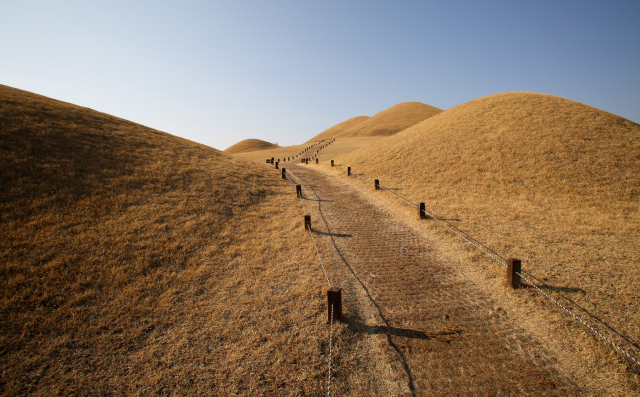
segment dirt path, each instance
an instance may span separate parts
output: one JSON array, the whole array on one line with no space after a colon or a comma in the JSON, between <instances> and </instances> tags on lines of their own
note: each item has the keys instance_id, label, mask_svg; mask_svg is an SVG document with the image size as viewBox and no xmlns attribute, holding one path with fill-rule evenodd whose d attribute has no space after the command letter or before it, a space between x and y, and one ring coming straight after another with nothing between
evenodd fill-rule
<instances>
[{"instance_id":1,"label":"dirt path","mask_svg":"<svg viewBox=\"0 0 640 397\"><path fill-rule=\"evenodd\" d=\"M453 269L439 261L434 252L413 230L339 180L300 164L289 162L285 166L294 182L302 185L304 210L312 216L312 230L332 284L343 289L344 318L342 327L345 338L349 337L353 346L337 346L336 359L341 372L336 374L336 387L351 394L402 395L572 395L581 394L574 383L562 377L554 365L554 360L537 341L514 322L499 305Z\"/></svg>"}]
</instances>

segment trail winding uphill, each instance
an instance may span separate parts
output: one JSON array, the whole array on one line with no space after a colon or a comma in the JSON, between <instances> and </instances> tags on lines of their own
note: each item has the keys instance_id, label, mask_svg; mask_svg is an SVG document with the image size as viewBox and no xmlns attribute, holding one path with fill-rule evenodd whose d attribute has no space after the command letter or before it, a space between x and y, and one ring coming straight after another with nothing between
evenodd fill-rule
<instances>
[{"instance_id":1,"label":"trail winding uphill","mask_svg":"<svg viewBox=\"0 0 640 397\"><path fill-rule=\"evenodd\" d=\"M582 394L579 388L556 367L555 360L535 338L523 328L496 302L438 258L433 248L409 227L348 185L307 165L291 162L284 165L292 182L302 185L302 204L312 220L312 232L331 284L342 289L345 331L359 336L358 345L351 348L369 352L370 356L359 370L358 379L371 379L364 389L377 390L382 395L564 395ZM342 374L336 378L336 387L343 390L339 383L349 381L349 375ZM370 371L370 376L362 377L364 371Z\"/></svg>"}]
</instances>

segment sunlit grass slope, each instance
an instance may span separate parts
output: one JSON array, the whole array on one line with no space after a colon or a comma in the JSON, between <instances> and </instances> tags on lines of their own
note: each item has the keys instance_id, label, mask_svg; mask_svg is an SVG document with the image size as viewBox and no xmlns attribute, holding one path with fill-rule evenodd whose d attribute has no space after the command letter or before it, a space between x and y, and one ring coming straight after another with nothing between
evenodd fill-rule
<instances>
[{"instance_id":1,"label":"sunlit grass slope","mask_svg":"<svg viewBox=\"0 0 640 397\"><path fill-rule=\"evenodd\" d=\"M233 154L265 150L278 148L280 146L258 139L247 139L242 141L241 141L224 150L226 153Z\"/></svg>"},{"instance_id":2,"label":"sunlit grass slope","mask_svg":"<svg viewBox=\"0 0 640 397\"><path fill-rule=\"evenodd\" d=\"M320 344L327 336L322 318L321 272L299 263L312 263L315 253L300 234L295 197L269 169L240 161L217 150L102 113L0 85L0 390L0 394L68 395L161 394L205 395L322 394L326 361Z\"/></svg>"},{"instance_id":3,"label":"sunlit grass slope","mask_svg":"<svg viewBox=\"0 0 640 397\"><path fill-rule=\"evenodd\" d=\"M425 201L428 209L505 256L523 259L523 269L532 273L552 292L564 294L596 317L584 316L597 323L598 318L619 332L618 339L625 338L637 356L640 351L640 238L640 125L610 113L570 100L543 94L519 92L492 95L468 102L436 115L393 136L337 158L338 162L370 178L380 178L380 183L415 202ZM481 256L471 249L473 259Z\"/></svg>"},{"instance_id":4,"label":"sunlit grass slope","mask_svg":"<svg viewBox=\"0 0 640 397\"><path fill-rule=\"evenodd\" d=\"M341 135L347 130L365 121L370 118L367 116L356 116L335 125L325 130L307 142L314 142L320 140L329 140Z\"/></svg>"},{"instance_id":5,"label":"sunlit grass slope","mask_svg":"<svg viewBox=\"0 0 640 397\"><path fill-rule=\"evenodd\" d=\"M443 111L442 110L419 102L403 102L380 112L360 123L346 130L340 134L340 137L353 137L376 136L380 135L385 136L392 135Z\"/></svg>"}]
</instances>

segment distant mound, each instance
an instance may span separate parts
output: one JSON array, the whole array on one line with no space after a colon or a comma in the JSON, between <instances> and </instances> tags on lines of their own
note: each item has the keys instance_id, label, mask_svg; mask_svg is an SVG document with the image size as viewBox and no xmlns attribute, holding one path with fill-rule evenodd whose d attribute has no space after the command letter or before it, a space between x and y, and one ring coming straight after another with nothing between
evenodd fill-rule
<instances>
[{"instance_id":1,"label":"distant mound","mask_svg":"<svg viewBox=\"0 0 640 397\"><path fill-rule=\"evenodd\" d=\"M259 139L247 139L234 144L223 151L229 154L235 154L249 152L279 148L279 146Z\"/></svg>"},{"instance_id":2,"label":"distant mound","mask_svg":"<svg viewBox=\"0 0 640 397\"><path fill-rule=\"evenodd\" d=\"M398 165L397 172L401 173L406 165L421 171L413 176L431 185L437 180L444 184L454 184L465 190L479 188L483 191L502 191L508 186L535 188L536 194L566 198L565 194L571 194L575 200L583 201L592 196L606 196L616 200L637 198L640 193L640 172L637 172L640 158L640 125L623 118L571 100L544 94L518 92L492 95L474 100L450 109L411 127L393 137L346 156L354 163L365 164L373 168L389 167L375 161L380 156ZM374 152L378 155L374 159L368 156Z\"/></svg>"},{"instance_id":3,"label":"distant mound","mask_svg":"<svg viewBox=\"0 0 640 397\"><path fill-rule=\"evenodd\" d=\"M334 137L340 136L347 130L365 121L370 118L367 116L356 116L333 126L325 130L307 142L313 142L324 139L331 139Z\"/></svg>"},{"instance_id":4,"label":"distant mound","mask_svg":"<svg viewBox=\"0 0 640 397\"><path fill-rule=\"evenodd\" d=\"M506 257L521 257L530 270L553 285L579 285L586 293L572 293L571 297L613 326L633 335L635 331L627 324L637 324L640 319L640 304L633 289L616 289L612 280L624 285L636 285L640 277L637 256L640 245L640 125L616 115L567 99L538 93L516 92L487 96L454 107L392 136L337 158L339 164L351 166L353 170L394 188L395 192L414 202L426 202L427 208ZM622 279L619 272L620 267L627 271Z\"/></svg>"},{"instance_id":5,"label":"distant mound","mask_svg":"<svg viewBox=\"0 0 640 397\"><path fill-rule=\"evenodd\" d=\"M519 258L530 280L546 288L546 292L583 314L589 324L606 324L617 332L607 335L638 335L637 326L640 322L640 303L636 287L640 279L638 256L640 246L640 125L617 115L564 98L539 93L513 92L482 97L447 110L387 138L336 158L336 162L371 180L379 179L381 185L414 203L424 202L428 210L446 223L483 244L503 262L508 258ZM461 272L478 270L490 280L504 271L499 264L463 240L449 233L435 221L421 221L421 230L435 230L439 240L452 247L451 252ZM370 193L383 202L415 218L415 209L390 194ZM590 352L591 334L581 331L568 338L567 349L578 345L581 352ZM561 311L550 311L548 317L559 319L566 318ZM488 288L503 288L501 274ZM629 342L625 345L639 356L638 349ZM600 357L603 353L594 351L587 356ZM625 370L623 365L618 371L624 378ZM369 185L366 192L374 192Z\"/></svg>"},{"instance_id":6,"label":"distant mound","mask_svg":"<svg viewBox=\"0 0 640 397\"><path fill-rule=\"evenodd\" d=\"M378 136L389 136L397 133L413 125L438 114L443 110L418 102L405 102L393 106L346 130L341 135L341 137Z\"/></svg>"}]
</instances>

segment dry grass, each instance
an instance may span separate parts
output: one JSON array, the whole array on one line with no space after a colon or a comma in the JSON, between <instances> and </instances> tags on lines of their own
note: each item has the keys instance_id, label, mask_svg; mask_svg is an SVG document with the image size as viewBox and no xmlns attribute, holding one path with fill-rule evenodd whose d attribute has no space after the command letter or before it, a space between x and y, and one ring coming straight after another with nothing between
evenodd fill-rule
<instances>
[{"instance_id":1,"label":"dry grass","mask_svg":"<svg viewBox=\"0 0 640 397\"><path fill-rule=\"evenodd\" d=\"M314 141L312 142L293 146L279 147L275 149L264 150L253 152L249 152L236 154L237 158L245 160L249 160L264 164L266 160L272 158L276 161L284 162L289 161L295 161L300 162L300 159L305 157L305 154L310 157L316 146L323 142L321 141Z\"/></svg>"},{"instance_id":2,"label":"dry grass","mask_svg":"<svg viewBox=\"0 0 640 397\"><path fill-rule=\"evenodd\" d=\"M280 146L258 139L247 139L234 144L223 151L229 154L237 154L241 153L259 151L271 149L276 149Z\"/></svg>"},{"instance_id":3,"label":"dry grass","mask_svg":"<svg viewBox=\"0 0 640 397\"><path fill-rule=\"evenodd\" d=\"M2 218L0 233L0 395L120 395L124 394L239 395L317 395L326 392L327 336L324 307L324 284L309 237L299 233L301 225L298 206L290 187L272 169L236 160L222 152L98 112L0 85L0 213ZM350 355L344 355L336 364L336 393L349 391ZM349 347L349 335L340 338L340 342Z\"/></svg>"},{"instance_id":4,"label":"dry grass","mask_svg":"<svg viewBox=\"0 0 640 397\"><path fill-rule=\"evenodd\" d=\"M586 319L636 356L640 356L640 299L637 289L640 279L638 234L640 230L640 126L628 120L576 102L548 95L528 93L508 93L484 97L453 108L390 137L335 159L340 163L369 178L379 178L384 186L414 202L425 201L429 210L506 257L523 259L523 266L548 292L562 300ZM501 294L512 301L515 309L527 313L536 331L560 357L564 352L583 358L580 362L565 360L566 369L585 382L606 389L608 394L624 395L638 392L639 372L636 365L627 363L619 354L585 332L580 325L537 297L536 291L527 289L518 295ZM503 269L480 253L458 242L456 237L440 240L442 250L458 256L459 269L476 277L482 273L488 287L495 288L503 281ZM389 207L403 207L397 200L386 193L375 197ZM433 233L445 234L433 221L430 227ZM470 263L480 264L481 272L474 272ZM413 209L402 209L404 215L413 216ZM326 170L340 176L343 170ZM372 189L367 183L360 188ZM361 182L352 180L355 187Z\"/></svg>"},{"instance_id":5,"label":"dry grass","mask_svg":"<svg viewBox=\"0 0 640 397\"><path fill-rule=\"evenodd\" d=\"M442 112L442 110L419 102L403 102L378 113L366 120L342 132L338 137L350 137L383 136L390 136L426 119L434 116Z\"/></svg>"},{"instance_id":6,"label":"dry grass","mask_svg":"<svg viewBox=\"0 0 640 397\"><path fill-rule=\"evenodd\" d=\"M383 136L374 136L370 137L360 137L338 138L332 143L319 151L318 157L319 161L330 161L331 159L335 159L342 155L349 153L353 151L370 145L386 138Z\"/></svg>"},{"instance_id":7,"label":"dry grass","mask_svg":"<svg viewBox=\"0 0 640 397\"><path fill-rule=\"evenodd\" d=\"M345 131L365 121L370 118L367 116L356 116L335 125L325 130L307 142L314 142L318 140L330 140L337 136L341 135Z\"/></svg>"}]
</instances>

